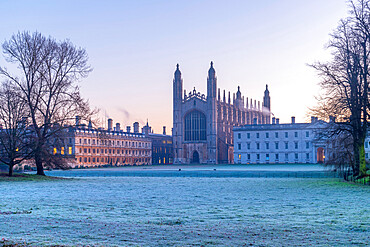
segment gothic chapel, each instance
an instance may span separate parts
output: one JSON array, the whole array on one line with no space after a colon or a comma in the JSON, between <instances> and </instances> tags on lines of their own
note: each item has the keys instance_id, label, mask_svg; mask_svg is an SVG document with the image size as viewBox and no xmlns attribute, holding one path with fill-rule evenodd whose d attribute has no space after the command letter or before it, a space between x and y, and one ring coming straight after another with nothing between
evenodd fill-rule
<instances>
[{"instance_id":1,"label":"gothic chapel","mask_svg":"<svg viewBox=\"0 0 370 247\"><path fill-rule=\"evenodd\" d=\"M241 95L239 86L237 92L233 94L233 102L229 92L227 101L225 90L223 92L223 96L221 101L220 89L217 86L217 79L215 70L211 61L207 82L207 95L199 93L195 89L187 94L183 87L183 82L178 63L174 74L173 87L173 128L174 164L183 164L196 163L207 164L233 163L233 135L232 131L233 127L248 124L270 124L271 114L271 108L269 92L267 85L264 94L263 102L262 106L254 100L246 98L246 101Z\"/></svg>"}]
</instances>

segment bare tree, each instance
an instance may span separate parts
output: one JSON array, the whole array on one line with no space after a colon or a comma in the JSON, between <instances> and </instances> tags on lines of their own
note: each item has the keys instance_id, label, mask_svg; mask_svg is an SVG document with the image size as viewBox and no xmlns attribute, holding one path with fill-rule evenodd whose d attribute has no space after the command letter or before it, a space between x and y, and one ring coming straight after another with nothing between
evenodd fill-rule
<instances>
[{"instance_id":1,"label":"bare tree","mask_svg":"<svg viewBox=\"0 0 370 247\"><path fill-rule=\"evenodd\" d=\"M370 13L369 0L358 0L355 2L351 0L349 3L349 17L342 19L332 35L328 47L332 50L333 60L325 63L316 63L311 66L317 70L322 79L321 86L324 92L319 98L318 106L312 110L320 117L327 118L334 116L337 120L335 132L338 134L341 132L347 132L351 135L353 150L353 159L354 163L353 168L355 174L361 176L366 175L366 168L364 143L367 133L368 123L369 117L368 113L369 107L369 85L368 81L370 58Z\"/></svg>"},{"instance_id":2,"label":"bare tree","mask_svg":"<svg viewBox=\"0 0 370 247\"><path fill-rule=\"evenodd\" d=\"M30 146L31 142L29 129L27 127L27 120L28 112L24 101L19 97L19 93L10 83L6 82L2 84L0 92L0 123L2 128L0 130L0 161L9 166L9 176L12 176L14 166L31 157L32 153Z\"/></svg>"},{"instance_id":3,"label":"bare tree","mask_svg":"<svg viewBox=\"0 0 370 247\"><path fill-rule=\"evenodd\" d=\"M88 57L85 49L75 47L69 40L57 41L50 37L45 37L37 32L32 33L26 32L22 32L12 36L10 40L3 43L3 52L7 62L15 64L19 70L20 74L16 77L10 73L4 68L0 68L0 73L13 83L16 88L20 91L21 98L25 101L28 108L31 121L31 126L34 132L35 140L33 147L34 159L37 169L37 174L44 175L44 165L51 160L45 155L49 152L47 142L51 143L53 139L62 131L64 125L72 123L75 116L78 115L83 117L90 118L91 111L88 102L81 97L76 82L87 76L92 69L88 64Z\"/></svg>"}]
</instances>

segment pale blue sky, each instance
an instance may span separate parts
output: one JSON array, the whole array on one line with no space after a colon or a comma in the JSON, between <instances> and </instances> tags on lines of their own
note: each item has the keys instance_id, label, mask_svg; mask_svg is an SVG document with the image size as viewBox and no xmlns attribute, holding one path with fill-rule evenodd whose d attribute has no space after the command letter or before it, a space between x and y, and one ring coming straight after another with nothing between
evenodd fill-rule
<instances>
[{"instance_id":1,"label":"pale blue sky","mask_svg":"<svg viewBox=\"0 0 370 247\"><path fill-rule=\"evenodd\" d=\"M328 59L328 52L323 49L329 38L329 34L336 26L340 18L347 15L346 0L275 0L253 1L249 0L231 1L200 0L172 1L99 1L65 0L61 1L39 0L0 0L0 43L18 31L39 31L45 35L50 35L58 39L68 38L76 45L86 48L94 71L80 83L82 95L90 100L91 105L102 109L102 118L106 114L122 125L130 125L136 120L142 124L148 119L155 132L161 132L162 126L166 125L169 131L172 126L172 81L176 63L180 64L184 82L184 88L188 91L194 87L206 94L206 78L210 60L214 61L219 88L234 92L239 84L243 95L252 99L262 100L265 84L269 85L273 113L284 122L289 122L292 115L296 116L296 122L305 122L307 109L315 103L314 97L319 91L317 84L319 80L315 71L306 65L315 61ZM0 64L4 66L4 60L1 55Z\"/></svg>"}]
</instances>

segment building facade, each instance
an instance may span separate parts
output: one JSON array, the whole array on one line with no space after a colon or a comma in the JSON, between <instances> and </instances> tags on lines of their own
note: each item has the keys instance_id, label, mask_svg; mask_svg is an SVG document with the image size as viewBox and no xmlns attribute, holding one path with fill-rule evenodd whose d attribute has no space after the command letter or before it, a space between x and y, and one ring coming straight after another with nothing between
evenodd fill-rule
<instances>
[{"instance_id":1,"label":"building facade","mask_svg":"<svg viewBox=\"0 0 370 247\"><path fill-rule=\"evenodd\" d=\"M151 128L148 123L142 128L142 133L144 133L146 137L150 139L152 143L152 164L154 165L158 165L173 164L173 147L172 136L166 134L166 128L167 127L163 126L163 133L161 134L153 133Z\"/></svg>"},{"instance_id":2,"label":"building facade","mask_svg":"<svg viewBox=\"0 0 370 247\"><path fill-rule=\"evenodd\" d=\"M88 126L81 124L79 119L77 116L76 123L76 127L70 127L68 130L68 134L66 135L62 146L54 147L53 152L56 155L62 155L69 158L71 167L97 167L107 165L115 166L132 165L152 165L152 144L150 139L138 131L138 125L134 125L134 132L130 132L130 127L128 127L126 132L120 129L120 124L116 123L116 127L112 127L113 120L108 118L108 129L98 128L99 129L93 128L90 121Z\"/></svg>"},{"instance_id":3,"label":"building facade","mask_svg":"<svg viewBox=\"0 0 370 247\"><path fill-rule=\"evenodd\" d=\"M183 87L183 81L178 64L174 74L173 87L173 132L172 130L174 153L174 163L178 164L185 163L208 163L212 164L219 163L233 163L233 127L242 125L255 123L262 124L270 124L271 106L269 92L266 84L263 100L262 104L258 101L242 97L239 86L232 99L229 91L227 100L225 89L222 98L220 90L217 86L217 79L215 70L212 62L208 72L207 83L207 95L199 93L195 89L187 94Z\"/></svg>"},{"instance_id":4,"label":"building facade","mask_svg":"<svg viewBox=\"0 0 370 247\"><path fill-rule=\"evenodd\" d=\"M295 123L295 118L292 116L292 122L287 124L281 124L273 118L271 124L257 124L234 127L234 138L235 142L234 153L234 162L240 164L273 163L323 163L328 153L328 142L319 138L322 132L327 127L327 123L316 118L312 118L310 123Z\"/></svg>"}]
</instances>

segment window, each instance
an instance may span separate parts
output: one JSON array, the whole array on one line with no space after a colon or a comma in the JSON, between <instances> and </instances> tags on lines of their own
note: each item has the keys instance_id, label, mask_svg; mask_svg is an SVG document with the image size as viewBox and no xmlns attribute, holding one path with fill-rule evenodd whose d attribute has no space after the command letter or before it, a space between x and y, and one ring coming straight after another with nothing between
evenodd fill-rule
<instances>
[{"instance_id":1,"label":"window","mask_svg":"<svg viewBox=\"0 0 370 247\"><path fill-rule=\"evenodd\" d=\"M241 139L241 133L238 133L238 139Z\"/></svg>"},{"instance_id":2,"label":"window","mask_svg":"<svg viewBox=\"0 0 370 247\"><path fill-rule=\"evenodd\" d=\"M249 140L250 137L250 133L247 133L247 137Z\"/></svg>"},{"instance_id":3,"label":"window","mask_svg":"<svg viewBox=\"0 0 370 247\"><path fill-rule=\"evenodd\" d=\"M267 141L266 145L266 149L269 149L269 143Z\"/></svg>"},{"instance_id":4,"label":"window","mask_svg":"<svg viewBox=\"0 0 370 247\"><path fill-rule=\"evenodd\" d=\"M295 160L298 160L298 153L295 153Z\"/></svg>"},{"instance_id":5,"label":"window","mask_svg":"<svg viewBox=\"0 0 370 247\"><path fill-rule=\"evenodd\" d=\"M53 148L53 154L55 155L57 152L57 148Z\"/></svg>"},{"instance_id":6,"label":"window","mask_svg":"<svg viewBox=\"0 0 370 247\"><path fill-rule=\"evenodd\" d=\"M238 146L238 150L241 150L241 144L239 142Z\"/></svg>"},{"instance_id":7,"label":"window","mask_svg":"<svg viewBox=\"0 0 370 247\"><path fill-rule=\"evenodd\" d=\"M295 149L298 149L298 142L295 142Z\"/></svg>"},{"instance_id":8,"label":"window","mask_svg":"<svg viewBox=\"0 0 370 247\"><path fill-rule=\"evenodd\" d=\"M185 118L185 141L202 141L206 140L206 119L204 114L198 111L194 110L186 115Z\"/></svg>"},{"instance_id":9,"label":"window","mask_svg":"<svg viewBox=\"0 0 370 247\"><path fill-rule=\"evenodd\" d=\"M278 150L279 148L279 143L277 141L275 144L275 149Z\"/></svg>"},{"instance_id":10,"label":"window","mask_svg":"<svg viewBox=\"0 0 370 247\"><path fill-rule=\"evenodd\" d=\"M285 142L285 149L288 149L288 142Z\"/></svg>"},{"instance_id":11,"label":"window","mask_svg":"<svg viewBox=\"0 0 370 247\"><path fill-rule=\"evenodd\" d=\"M259 149L260 149L260 143L256 143L256 148Z\"/></svg>"},{"instance_id":12,"label":"window","mask_svg":"<svg viewBox=\"0 0 370 247\"><path fill-rule=\"evenodd\" d=\"M306 159L309 159L309 153L306 153Z\"/></svg>"},{"instance_id":13,"label":"window","mask_svg":"<svg viewBox=\"0 0 370 247\"><path fill-rule=\"evenodd\" d=\"M239 154L238 157L239 160L241 160L241 154Z\"/></svg>"},{"instance_id":14,"label":"window","mask_svg":"<svg viewBox=\"0 0 370 247\"><path fill-rule=\"evenodd\" d=\"M298 137L298 132L294 132L295 137Z\"/></svg>"},{"instance_id":15,"label":"window","mask_svg":"<svg viewBox=\"0 0 370 247\"><path fill-rule=\"evenodd\" d=\"M68 147L68 154L71 155L72 153L72 147Z\"/></svg>"},{"instance_id":16,"label":"window","mask_svg":"<svg viewBox=\"0 0 370 247\"><path fill-rule=\"evenodd\" d=\"M64 147L61 147L61 154L64 155Z\"/></svg>"},{"instance_id":17,"label":"window","mask_svg":"<svg viewBox=\"0 0 370 247\"><path fill-rule=\"evenodd\" d=\"M250 160L250 154L247 154L247 159Z\"/></svg>"},{"instance_id":18,"label":"window","mask_svg":"<svg viewBox=\"0 0 370 247\"><path fill-rule=\"evenodd\" d=\"M309 142L306 142L306 149L309 149Z\"/></svg>"},{"instance_id":19,"label":"window","mask_svg":"<svg viewBox=\"0 0 370 247\"><path fill-rule=\"evenodd\" d=\"M87 149L85 147L84 149L84 153L87 153Z\"/></svg>"},{"instance_id":20,"label":"window","mask_svg":"<svg viewBox=\"0 0 370 247\"><path fill-rule=\"evenodd\" d=\"M365 148L368 148L368 142L365 142Z\"/></svg>"},{"instance_id":21,"label":"window","mask_svg":"<svg viewBox=\"0 0 370 247\"><path fill-rule=\"evenodd\" d=\"M368 153L365 153L365 158L368 159Z\"/></svg>"},{"instance_id":22,"label":"window","mask_svg":"<svg viewBox=\"0 0 370 247\"><path fill-rule=\"evenodd\" d=\"M269 158L269 154L266 154L266 159L268 162Z\"/></svg>"},{"instance_id":23,"label":"window","mask_svg":"<svg viewBox=\"0 0 370 247\"><path fill-rule=\"evenodd\" d=\"M257 154L257 160L261 159L260 158L260 154Z\"/></svg>"},{"instance_id":24,"label":"window","mask_svg":"<svg viewBox=\"0 0 370 247\"><path fill-rule=\"evenodd\" d=\"M285 138L288 138L288 132L285 132Z\"/></svg>"},{"instance_id":25,"label":"window","mask_svg":"<svg viewBox=\"0 0 370 247\"><path fill-rule=\"evenodd\" d=\"M288 154L288 153L285 153L285 160L288 161L288 157L289 159Z\"/></svg>"},{"instance_id":26,"label":"window","mask_svg":"<svg viewBox=\"0 0 370 247\"><path fill-rule=\"evenodd\" d=\"M275 154L275 160L277 160L278 162L279 158L279 154Z\"/></svg>"},{"instance_id":27,"label":"window","mask_svg":"<svg viewBox=\"0 0 370 247\"><path fill-rule=\"evenodd\" d=\"M275 138L278 138L278 132L275 132Z\"/></svg>"},{"instance_id":28,"label":"window","mask_svg":"<svg viewBox=\"0 0 370 247\"><path fill-rule=\"evenodd\" d=\"M309 137L309 131L306 131L306 137Z\"/></svg>"},{"instance_id":29,"label":"window","mask_svg":"<svg viewBox=\"0 0 370 247\"><path fill-rule=\"evenodd\" d=\"M269 139L269 133L267 132L265 134L267 139L268 137Z\"/></svg>"},{"instance_id":30,"label":"window","mask_svg":"<svg viewBox=\"0 0 370 247\"><path fill-rule=\"evenodd\" d=\"M259 138L259 133L256 133L256 138Z\"/></svg>"},{"instance_id":31,"label":"window","mask_svg":"<svg viewBox=\"0 0 370 247\"><path fill-rule=\"evenodd\" d=\"M249 151L250 147L250 143L247 143L247 148Z\"/></svg>"}]
</instances>

